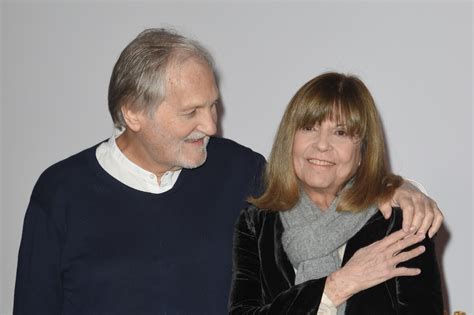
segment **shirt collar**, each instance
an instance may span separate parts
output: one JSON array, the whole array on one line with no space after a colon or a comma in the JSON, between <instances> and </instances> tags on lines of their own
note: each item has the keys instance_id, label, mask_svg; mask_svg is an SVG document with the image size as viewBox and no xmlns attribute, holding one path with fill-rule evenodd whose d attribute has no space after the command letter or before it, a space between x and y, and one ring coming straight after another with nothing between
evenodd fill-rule
<instances>
[{"instance_id":1,"label":"shirt collar","mask_svg":"<svg viewBox=\"0 0 474 315\"><path fill-rule=\"evenodd\" d=\"M115 129L112 137L107 142L100 145L96 151L96 155L100 165L111 175L123 183L131 187L142 191L154 193L161 193L169 190L174 186L181 171L181 169L174 171L167 171L160 177L160 185L155 174L142 168L127 158L119 148L116 142L116 138L120 136L125 131L123 130Z\"/></svg>"}]
</instances>

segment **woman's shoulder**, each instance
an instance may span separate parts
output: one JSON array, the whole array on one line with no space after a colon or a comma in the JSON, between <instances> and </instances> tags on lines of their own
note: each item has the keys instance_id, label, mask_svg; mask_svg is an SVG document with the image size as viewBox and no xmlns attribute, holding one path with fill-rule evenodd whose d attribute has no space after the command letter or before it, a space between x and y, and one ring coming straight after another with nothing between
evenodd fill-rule
<instances>
[{"instance_id":1,"label":"woman's shoulder","mask_svg":"<svg viewBox=\"0 0 474 315\"><path fill-rule=\"evenodd\" d=\"M275 220L279 220L278 212L272 210L259 208L254 205L250 204L245 208L241 210L239 221L244 221L247 225L251 229L255 232L260 227L268 222L274 222Z\"/></svg>"},{"instance_id":2,"label":"woman's shoulder","mask_svg":"<svg viewBox=\"0 0 474 315\"><path fill-rule=\"evenodd\" d=\"M398 230L402 228L402 221L403 217L402 210L398 207L392 207L392 215L387 219L385 219L381 212L377 211L366 223L366 227L376 227L383 230L387 234Z\"/></svg>"},{"instance_id":3,"label":"woman's shoulder","mask_svg":"<svg viewBox=\"0 0 474 315\"><path fill-rule=\"evenodd\" d=\"M265 217L269 216L272 217L277 216L278 212L278 211L260 208L252 204L249 204L248 206L241 211L241 213L247 216L252 217Z\"/></svg>"}]
</instances>

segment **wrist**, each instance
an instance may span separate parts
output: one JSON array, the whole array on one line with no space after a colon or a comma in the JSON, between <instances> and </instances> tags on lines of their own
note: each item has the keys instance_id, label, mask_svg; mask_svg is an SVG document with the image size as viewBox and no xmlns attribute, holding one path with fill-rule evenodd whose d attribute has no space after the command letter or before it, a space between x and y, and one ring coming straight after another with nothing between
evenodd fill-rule
<instances>
[{"instance_id":1,"label":"wrist","mask_svg":"<svg viewBox=\"0 0 474 315\"><path fill-rule=\"evenodd\" d=\"M341 270L337 270L329 275L326 279L324 294L332 301L335 306L338 306L343 303L347 300L354 294L355 290L353 290L353 286L346 280Z\"/></svg>"}]
</instances>

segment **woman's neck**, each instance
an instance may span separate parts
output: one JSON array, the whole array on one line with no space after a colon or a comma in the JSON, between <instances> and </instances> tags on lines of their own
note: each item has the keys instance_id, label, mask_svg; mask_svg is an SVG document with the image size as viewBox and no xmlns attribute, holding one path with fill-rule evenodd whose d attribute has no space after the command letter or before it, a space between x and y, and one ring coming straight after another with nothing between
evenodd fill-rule
<instances>
[{"instance_id":1,"label":"woman's neck","mask_svg":"<svg viewBox=\"0 0 474 315\"><path fill-rule=\"evenodd\" d=\"M322 192L308 191L304 190L310 199L321 211L325 211L329 208L336 197L337 195L335 191L334 193L328 192Z\"/></svg>"}]
</instances>

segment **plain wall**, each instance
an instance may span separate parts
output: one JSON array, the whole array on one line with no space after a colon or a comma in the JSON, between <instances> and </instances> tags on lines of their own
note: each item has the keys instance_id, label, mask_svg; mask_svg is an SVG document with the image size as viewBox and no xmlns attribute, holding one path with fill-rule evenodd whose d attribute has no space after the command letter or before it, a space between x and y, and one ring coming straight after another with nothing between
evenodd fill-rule
<instances>
[{"instance_id":1,"label":"plain wall","mask_svg":"<svg viewBox=\"0 0 474 315\"><path fill-rule=\"evenodd\" d=\"M0 36L2 40L0 40L0 102L0 314L3 314L2 311L5 308L1 305L4 305L3 301L5 300L4 295L4 271L3 264L4 259L3 240L3 217L5 211L3 205L3 139L3 126L4 128L3 119L3 79L3 36ZM3 34L3 23L0 23L0 34L4 35ZM0 17L3 17L2 10L3 12L3 7L0 3Z\"/></svg>"},{"instance_id":2,"label":"plain wall","mask_svg":"<svg viewBox=\"0 0 474 315\"><path fill-rule=\"evenodd\" d=\"M46 167L110 136L113 127L107 109L107 87L113 66L123 48L142 30L149 27L171 26L201 41L214 55L218 68L223 105L221 125L223 135L268 156L275 132L285 107L291 97L302 84L321 72L333 70L357 74L371 90L383 118L393 171L421 182L443 210L446 222L436 238L439 259L443 273L447 308L451 311L460 309L472 314L473 276L472 129L472 3L448 3L412 2L390 3L360 2L343 3L319 2L205 2L159 3L158 2L69 2L1 3L1 101L0 238L1 261L0 278L0 314L11 314L17 256L24 215L34 183Z\"/></svg>"}]
</instances>

